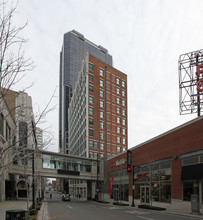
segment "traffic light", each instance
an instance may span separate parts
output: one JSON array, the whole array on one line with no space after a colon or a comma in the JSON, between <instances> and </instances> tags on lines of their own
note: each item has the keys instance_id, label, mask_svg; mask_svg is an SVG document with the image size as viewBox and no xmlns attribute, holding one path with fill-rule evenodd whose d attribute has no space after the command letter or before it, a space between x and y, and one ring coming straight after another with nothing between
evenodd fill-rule
<instances>
[{"instance_id":1,"label":"traffic light","mask_svg":"<svg viewBox=\"0 0 203 220\"><path fill-rule=\"evenodd\" d=\"M129 150L127 150L127 172L131 172L132 168L131 170L131 151Z\"/></svg>"}]
</instances>

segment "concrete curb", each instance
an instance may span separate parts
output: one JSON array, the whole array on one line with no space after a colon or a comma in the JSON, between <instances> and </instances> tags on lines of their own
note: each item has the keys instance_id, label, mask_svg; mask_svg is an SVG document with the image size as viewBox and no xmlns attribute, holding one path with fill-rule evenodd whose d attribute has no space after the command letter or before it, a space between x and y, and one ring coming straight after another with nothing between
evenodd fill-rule
<instances>
[{"instance_id":1,"label":"concrete curb","mask_svg":"<svg viewBox=\"0 0 203 220\"><path fill-rule=\"evenodd\" d=\"M38 215L37 220L43 220L44 212L45 204L46 203L42 202L42 205L39 211L38 210Z\"/></svg>"},{"instance_id":2,"label":"concrete curb","mask_svg":"<svg viewBox=\"0 0 203 220\"><path fill-rule=\"evenodd\" d=\"M165 213L177 215L179 215L191 217L202 218L203 220L203 214L202 213L198 214L187 213L185 212L173 210L169 210L165 211Z\"/></svg>"}]
</instances>

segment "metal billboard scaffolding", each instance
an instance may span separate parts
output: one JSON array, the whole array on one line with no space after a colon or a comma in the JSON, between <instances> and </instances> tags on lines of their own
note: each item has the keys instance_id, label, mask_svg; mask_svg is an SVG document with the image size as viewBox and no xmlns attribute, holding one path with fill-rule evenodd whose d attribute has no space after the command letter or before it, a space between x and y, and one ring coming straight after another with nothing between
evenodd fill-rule
<instances>
[{"instance_id":1,"label":"metal billboard scaffolding","mask_svg":"<svg viewBox=\"0 0 203 220\"><path fill-rule=\"evenodd\" d=\"M203 49L191 52L180 55L178 64L179 74L179 100L180 114L186 114L197 113L198 116L200 116L200 113L203 109Z\"/></svg>"}]
</instances>

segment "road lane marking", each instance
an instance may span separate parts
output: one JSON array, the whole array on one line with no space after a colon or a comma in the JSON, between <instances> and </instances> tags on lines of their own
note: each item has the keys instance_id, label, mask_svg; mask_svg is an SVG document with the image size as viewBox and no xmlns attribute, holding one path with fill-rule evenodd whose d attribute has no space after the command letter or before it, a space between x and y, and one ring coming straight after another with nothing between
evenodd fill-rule
<instances>
[{"instance_id":1,"label":"road lane marking","mask_svg":"<svg viewBox=\"0 0 203 220\"><path fill-rule=\"evenodd\" d=\"M136 210L132 210L134 211L126 211L124 212L138 215L142 215L151 214L151 212L144 212Z\"/></svg>"},{"instance_id":2,"label":"road lane marking","mask_svg":"<svg viewBox=\"0 0 203 220\"><path fill-rule=\"evenodd\" d=\"M72 207L70 206L66 206L70 209L72 209Z\"/></svg>"},{"instance_id":3,"label":"road lane marking","mask_svg":"<svg viewBox=\"0 0 203 220\"><path fill-rule=\"evenodd\" d=\"M139 216L136 217L142 218L148 220L156 220L154 219L145 217L137 215Z\"/></svg>"}]
</instances>

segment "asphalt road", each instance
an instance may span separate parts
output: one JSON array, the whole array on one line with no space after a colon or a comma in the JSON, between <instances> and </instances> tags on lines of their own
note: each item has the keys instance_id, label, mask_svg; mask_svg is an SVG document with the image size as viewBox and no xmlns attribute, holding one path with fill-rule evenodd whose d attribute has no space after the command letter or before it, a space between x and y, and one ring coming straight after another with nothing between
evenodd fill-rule
<instances>
[{"instance_id":1,"label":"asphalt road","mask_svg":"<svg viewBox=\"0 0 203 220\"><path fill-rule=\"evenodd\" d=\"M79 200L63 201L61 200L61 196L54 191L52 191L52 199L49 198L49 194L46 195L48 201L45 203L44 220L49 220L53 219L59 220L63 220L67 219L72 220L102 220L106 219L111 220L111 219L116 220L194 220L199 218L194 217L177 215L173 214L169 214L165 212L159 211L155 211L138 209L130 207L116 206L110 204L98 203L90 201Z\"/></svg>"}]
</instances>

